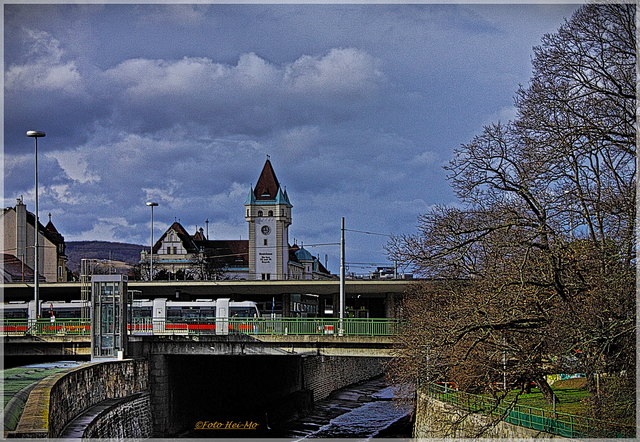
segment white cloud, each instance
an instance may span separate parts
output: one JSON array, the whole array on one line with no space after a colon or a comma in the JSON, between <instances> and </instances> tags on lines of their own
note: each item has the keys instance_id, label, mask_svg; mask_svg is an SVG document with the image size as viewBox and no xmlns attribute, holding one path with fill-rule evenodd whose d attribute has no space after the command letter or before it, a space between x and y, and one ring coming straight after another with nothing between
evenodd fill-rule
<instances>
[{"instance_id":1,"label":"white cloud","mask_svg":"<svg viewBox=\"0 0 640 442\"><path fill-rule=\"evenodd\" d=\"M69 241L86 240L86 238L90 238L98 240L118 242L123 240L122 232L135 227L129 223L124 217L114 217L110 218L99 218L94 223L91 230L85 231L75 234L62 233L65 237L65 241Z\"/></svg>"},{"instance_id":2,"label":"white cloud","mask_svg":"<svg viewBox=\"0 0 640 442\"><path fill-rule=\"evenodd\" d=\"M432 151L424 151L417 155L413 158L412 163L419 165L431 165L436 163L437 159L437 154Z\"/></svg>"},{"instance_id":3,"label":"white cloud","mask_svg":"<svg viewBox=\"0 0 640 442\"><path fill-rule=\"evenodd\" d=\"M154 9L153 12L147 13L141 16L140 20L146 22L150 20L154 20L161 23L174 23L185 26L201 24L205 19L211 5L203 4L188 4L172 5L168 4Z\"/></svg>"},{"instance_id":4,"label":"white cloud","mask_svg":"<svg viewBox=\"0 0 640 442\"><path fill-rule=\"evenodd\" d=\"M362 102L370 99L385 79L375 58L360 49L333 49L323 56L303 56L291 63L275 64L253 53L242 54L235 65L219 63L205 57L187 57L177 60L149 59L138 58L124 61L104 72L98 88L108 85L115 115L120 115L124 124L133 124L144 119L144 124L153 129L189 122L196 122L220 129L228 133L244 133L293 124L309 124L338 113L360 110Z\"/></svg>"},{"instance_id":5,"label":"white cloud","mask_svg":"<svg viewBox=\"0 0 640 442\"><path fill-rule=\"evenodd\" d=\"M284 80L293 90L304 93L312 92L317 93L348 94L346 95L365 94L374 89L384 78L383 73L379 70L378 63L374 58L365 52L354 48L340 49L333 48L324 56L303 56L286 67Z\"/></svg>"},{"instance_id":6,"label":"white cloud","mask_svg":"<svg viewBox=\"0 0 640 442\"><path fill-rule=\"evenodd\" d=\"M15 92L25 89L29 90L33 89L53 91L62 91L68 94L79 94L83 92L83 85L81 75L74 61L63 62L64 52L60 47L60 42L46 32L42 31L26 30L27 39L30 43L29 54L26 58L27 62L23 64L14 64L9 66L5 76L5 86L7 90Z\"/></svg>"},{"instance_id":7,"label":"white cloud","mask_svg":"<svg viewBox=\"0 0 640 442\"><path fill-rule=\"evenodd\" d=\"M320 131L319 127L315 126L304 126L300 127L295 127L282 132L275 141L287 156L292 157L299 160L305 156L309 156L316 155L319 149Z\"/></svg>"},{"instance_id":8,"label":"white cloud","mask_svg":"<svg viewBox=\"0 0 640 442\"><path fill-rule=\"evenodd\" d=\"M514 106L506 106L501 108L497 111L487 117L483 124L484 125L491 125L489 124L500 122L504 124L510 121L514 121L517 116L517 108Z\"/></svg>"},{"instance_id":9,"label":"white cloud","mask_svg":"<svg viewBox=\"0 0 640 442\"><path fill-rule=\"evenodd\" d=\"M54 158L69 178L80 183L89 183L99 181L100 177L91 173L88 169L88 164L86 160L86 156L78 149L71 151L58 151L47 154L47 156Z\"/></svg>"}]
</instances>

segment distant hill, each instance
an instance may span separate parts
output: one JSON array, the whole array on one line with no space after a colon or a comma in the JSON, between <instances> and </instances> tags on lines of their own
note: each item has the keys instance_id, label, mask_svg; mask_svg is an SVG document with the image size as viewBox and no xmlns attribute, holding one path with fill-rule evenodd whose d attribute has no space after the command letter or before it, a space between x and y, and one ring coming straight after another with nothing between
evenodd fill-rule
<instances>
[{"instance_id":1,"label":"distant hill","mask_svg":"<svg viewBox=\"0 0 640 442\"><path fill-rule=\"evenodd\" d=\"M149 247L133 244L115 242L99 241L70 241L65 243L66 247L65 251L68 258L67 267L74 272L79 272L81 264L81 259L90 259L109 260L129 266L133 266L139 262L141 250Z\"/></svg>"}]
</instances>

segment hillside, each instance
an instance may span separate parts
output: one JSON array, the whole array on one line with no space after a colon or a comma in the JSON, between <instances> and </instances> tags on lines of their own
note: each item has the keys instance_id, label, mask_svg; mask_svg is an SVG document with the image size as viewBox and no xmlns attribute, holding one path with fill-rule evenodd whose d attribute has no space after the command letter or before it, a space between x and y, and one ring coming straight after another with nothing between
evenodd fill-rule
<instances>
[{"instance_id":1,"label":"hillside","mask_svg":"<svg viewBox=\"0 0 640 442\"><path fill-rule=\"evenodd\" d=\"M70 241L66 243L66 254L68 258L67 267L74 272L79 272L81 263L81 259L86 258L105 260L110 260L123 263L129 266L132 266L138 263L140 258L140 252L146 247L141 245L124 243L101 241Z\"/></svg>"}]
</instances>

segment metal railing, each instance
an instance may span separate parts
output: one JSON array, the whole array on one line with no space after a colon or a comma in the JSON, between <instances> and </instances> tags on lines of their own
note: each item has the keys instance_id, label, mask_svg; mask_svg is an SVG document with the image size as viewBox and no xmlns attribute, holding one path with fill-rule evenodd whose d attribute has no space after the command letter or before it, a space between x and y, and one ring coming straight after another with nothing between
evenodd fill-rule
<instances>
[{"instance_id":1,"label":"metal railing","mask_svg":"<svg viewBox=\"0 0 640 442\"><path fill-rule=\"evenodd\" d=\"M135 318L130 327L130 331L135 334L145 333L150 334L216 334L220 327L226 327L229 333L235 333L257 335L324 335L347 336L393 336L398 334L400 326L400 321L395 319L376 319L350 318L342 320L342 327L339 319L325 318L230 318L203 320L180 320L176 321L147 318Z\"/></svg>"},{"instance_id":2,"label":"metal railing","mask_svg":"<svg viewBox=\"0 0 640 442\"><path fill-rule=\"evenodd\" d=\"M346 318L341 321L334 318L264 318L229 318L185 320L162 320L150 318L134 318L128 326L130 334L196 335L217 334L221 327L226 327L229 333L235 333L257 335L321 335L344 336L393 336L399 334L400 320L381 318ZM57 319L53 321L46 319L33 320L21 319L5 319L0 324L0 335L7 336L42 335L90 335L90 319Z\"/></svg>"},{"instance_id":3,"label":"metal railing","mask_svg":"<svg viewBox=\"0 0 640 442\"><path fill-rule=\"evenodd\" d=\"M81 318L57 319L53 321L45 318L36 320L20 319L4 319L0 324L0 335L7 336L46 335L88 335L90 331L90 320Z\"/></svg>"},{"instance_id":4,"label":"metal railing","mask_svg":"<svg viewBox=\"0 0 640 442\"><path fill-rule=\"evenodd\" d=\"M497 417L506 422L535 430L571 438L622 438L635 437L636 427L620 423L604 421L582 416L575 415L538 408L505 402L497 402L489 397L472 394L451 389L448 385L428 384L425 389L429 396L441 401L449 403L467 411Z\"/></svg>"}]
</instances>

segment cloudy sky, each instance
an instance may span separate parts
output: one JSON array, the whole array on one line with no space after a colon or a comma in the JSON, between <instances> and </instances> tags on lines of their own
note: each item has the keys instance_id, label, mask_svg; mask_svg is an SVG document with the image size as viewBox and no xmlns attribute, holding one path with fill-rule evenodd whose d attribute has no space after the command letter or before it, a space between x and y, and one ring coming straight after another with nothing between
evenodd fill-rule
<instances>
[{"instance_id":1,"label":"cloudy sky","mask_svg":"<svg viewBox=\"0 0 640 442\"><path fill-rule=\"evenodd\" d=\"M255 182L268 155L295 208L289 237L329 262L330 271L338 272L339 247L313 245L340 241L340 218L344 215L348 229L384 234L414 233L417 216L435 204L456 204L442 167L451 157L453 149L471 139L486 124L513 118L513 93L530 77L532 49L545 33L555 32L579 5L527 5L256 5L4 5L4 207L14 206L16 197L23 195L29 211L34 209L33 140L24 136L28 129L44 130L48 135L39 142L40 217L46 222L48 212L66 240L103 240L149 244L150 211L144 202L155 199L156 238L176 219L192 233L208 219L210 239L247 239L243 202ZM350 272L367 273L366 263L385 263L384 236L347 232L347 257Z\"/></svg>"}]
</instances>

